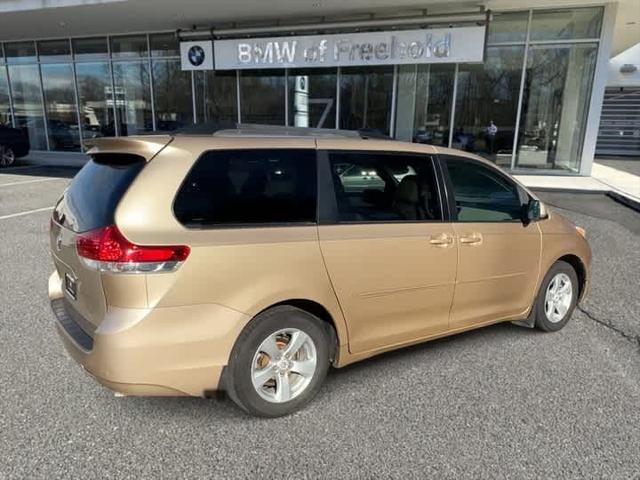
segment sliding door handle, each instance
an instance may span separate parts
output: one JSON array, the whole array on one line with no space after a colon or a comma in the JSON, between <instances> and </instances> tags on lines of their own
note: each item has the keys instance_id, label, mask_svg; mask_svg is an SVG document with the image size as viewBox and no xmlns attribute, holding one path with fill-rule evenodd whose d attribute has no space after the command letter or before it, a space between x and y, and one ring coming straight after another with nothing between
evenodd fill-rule
<instances>
[{"instance_id":1,"label":"sliding door handle","mask_svg":"<svg viewBox=\"0 0 640 480\"><path fill-rule=\"evenodd\" d=\"M462 236L459 239L460 243L464 245L477 245L482 243L483 239L482 235L477 232L475 232L470 234Z\"/></svg>"},{"instance_id":2,"label":"sliding door handle","mask_svg":"<svg viewBox=\"0 0 640 480\"><path fill-rule=\"evenodd\" d=\"M450 235L442 233L443 234L433 235L428 242L432 245L440 247L446 247L453 244L453 237Z\"/></svg>"}]
</instances>

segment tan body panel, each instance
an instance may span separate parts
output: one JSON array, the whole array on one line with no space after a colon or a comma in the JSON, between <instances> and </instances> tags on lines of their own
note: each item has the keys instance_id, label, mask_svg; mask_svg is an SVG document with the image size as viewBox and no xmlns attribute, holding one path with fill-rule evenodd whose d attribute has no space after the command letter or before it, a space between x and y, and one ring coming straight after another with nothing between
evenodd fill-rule
<instances>
[{"instance_id":1,"label":"tan body panel","mask_svg":"<svg viewBox=\"0 0 640 480\"><path fill-rule=\"evenodd\" d=\"M408 341L415 338L448 330L448 320L454 288L457 254L452 226L447 223L402 223L397 224L347 225L319 226L321 247L328 270L348 324L350 352L361 353ZM430 240L444 235L449 236L451 244L444 246L430 244Z\"/></svg>"},{"instance_id":2,"label":"tan body panel","mask_svg":"<svg viewBox=\"0 0 640 480\"><path fill-rule=\"evenodd\" d=\"M90 319L95 348L90 353L81 349L61 327L60 334L71 355L102 383L115 390L132 395L203 395L219 386L220 376L240 332L255 315L275 304L295 300L311 301L326 309L335 324L339 345L335 366L339 367L378 353L494 323L526 317L544 275L556 259L569 254L577 256L588 271L591 255L588 245L571 224L552 212L549 218L525 227L521 224L429 223L323 225L189 229L180 224L172 214L174 197L189 170L204 151L217 149L292 148L393 151L429 154L441 153L478 157L425 145L379 140L361 140L349 138L253 137L232 136L151 137L100 139L94 152L114 152L140 154L150 162L121 199L115 214L116 224L125 237L136 244L188 245L192 251L186 262L174 273L112 275L81 271L82 265L75 255L71 236L62 235L62 253L55 255L59 229L52 229L51 239L57 271L50 279L50 298L61 298L64 269L80 272L79 279L88 283L92 273L97 287L89 290L75 304L80 313ZM481 245L460 245L460 238L475 232L482 234ZM451 235L453 244L445 247L431 245L429 240L441 234Z\"/></svg>"},{"instance_id":3,"label":"tan body panel","mask_svg":"<svg viewBox=\"0 0 640 480\"><path fill-rule=\"evenodd\" d=\"M458 253L459 257L456 285L450 323L452 329L468 326L492 320L508 320L520 318L526 313L531 305L540 267L541 237L539 227L535 222L525 227L521 222L507 222L493 223L457 222L454 226L459 245ZM464 239L478 239L477 243L464 243Z\"/></svg>"}]
</instances>

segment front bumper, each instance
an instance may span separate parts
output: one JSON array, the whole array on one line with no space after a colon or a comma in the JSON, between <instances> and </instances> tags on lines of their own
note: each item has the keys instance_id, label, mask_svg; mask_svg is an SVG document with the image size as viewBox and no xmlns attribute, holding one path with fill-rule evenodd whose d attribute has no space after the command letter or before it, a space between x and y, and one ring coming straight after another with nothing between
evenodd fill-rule
<instances>
[{"instance_id":1,"label":"front bumper","mask_svg":"<svg viewBox=\"0 0 640 480\"><path fill-rule=\"evenodd\" d=\"M57 317L56 328L68 353L92 376L100 383L119 393L138 396L205 396L218 388L221 375L239 333L249 320L247 316L234 310L218 305L201 305L139 309L131 308L108 307L105 317L94 332L89 332L81 325L89 323L78 318L71 301L63 295L59 275L54 271L49 282L49 295L52 308Z\"/></svg>"}]
</instances>

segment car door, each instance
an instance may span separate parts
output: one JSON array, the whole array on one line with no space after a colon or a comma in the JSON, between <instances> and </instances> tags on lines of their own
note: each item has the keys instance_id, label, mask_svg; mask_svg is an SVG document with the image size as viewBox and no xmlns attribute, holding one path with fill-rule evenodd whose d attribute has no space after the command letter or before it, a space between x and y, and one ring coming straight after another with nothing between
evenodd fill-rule
<instances>
[{"instance_id":1,"label":"car door","mask_svg":"<svg viewBox=\"0 0 640 480\"><path fill-rule=\"evenodd\" d=\"M330 278L347 321L350 352L359 353L405 343L447 330L456 272L457 248L451 223L444 221L439 184L434 174L434 162L430 156L422 154L350 151L320 151L319 155L328 187L324 190L331 192L330 205L323 205L319 233L321 249ZM366 172L367 181L359 188L343 175L345 171Z\"/></svg>"},{"instance_id":2,"label":"car door","mask_svg":"<svg viewBox=\"0 0 640 480\"><path fill-rule=\"evenodd\" d=\"M502 319L519 318L531 305L538 276L541 251L541 235L537 222L525 224L522 219L523 205L527 203L526 193L511 179L497 168L472 159L450 156L440 156L441 163L448 185L448 194L452 207L453 224L458 244L458 266L456 284L450 319L451 328L455 329Z\"/></svg>"}]
</instances>

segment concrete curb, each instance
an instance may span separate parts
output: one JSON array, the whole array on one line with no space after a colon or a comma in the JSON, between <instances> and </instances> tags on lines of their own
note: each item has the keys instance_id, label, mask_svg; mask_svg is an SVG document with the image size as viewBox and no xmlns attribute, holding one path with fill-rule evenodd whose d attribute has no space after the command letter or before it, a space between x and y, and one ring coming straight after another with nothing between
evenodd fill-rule
<instances>
[{"instance_id":1,"label":"concrete curb","mask_svg":"<svg viewBox=\"0 0 640 480\"><path fill-rule=\"evenodd\" d=\"M638 201L620 193L612 190L611 190L607 192L606 191L606 195L615 201L621 204L638 212L640 212L640 201Z\"/></svg>"}]
</instances>

